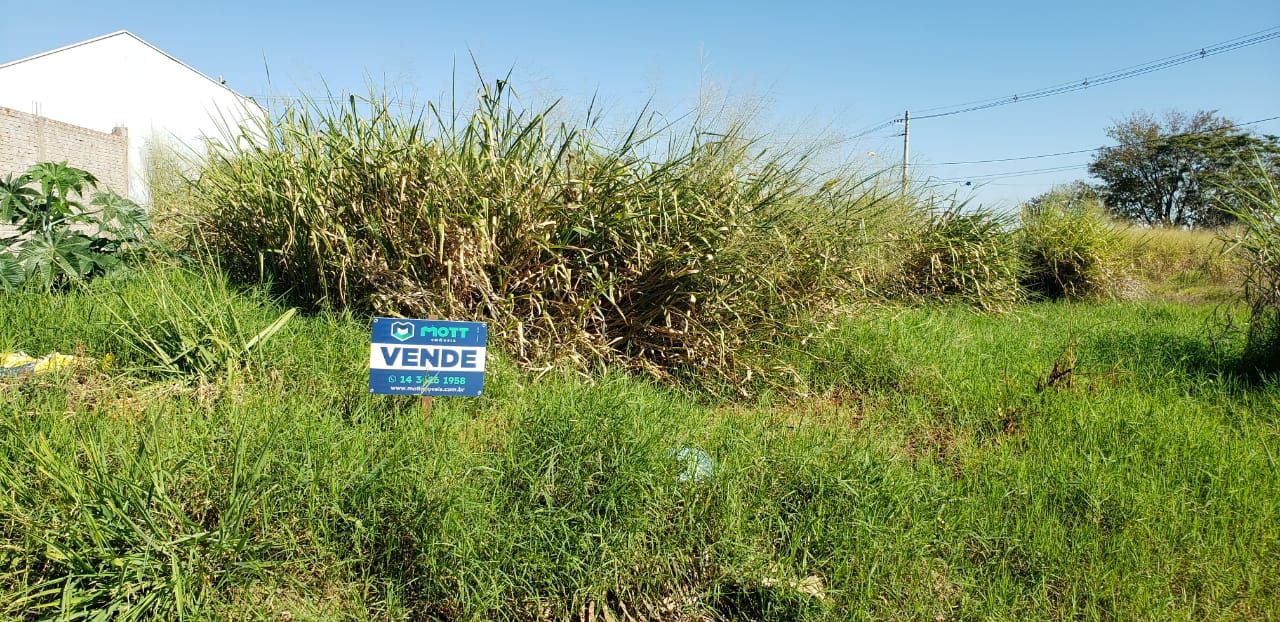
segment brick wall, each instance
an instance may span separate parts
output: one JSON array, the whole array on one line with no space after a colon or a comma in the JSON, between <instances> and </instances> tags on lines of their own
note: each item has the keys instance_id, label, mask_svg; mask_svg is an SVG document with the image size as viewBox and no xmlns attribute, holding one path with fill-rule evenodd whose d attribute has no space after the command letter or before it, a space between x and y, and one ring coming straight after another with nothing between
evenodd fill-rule
<instances>
[{"instance_id":1,"label":"brick wall","mask_svg":"<svg viewBox=\"0 0 1280 622\"><path fill-rule=\"evenodd\" d=\"M23 172L34 163L48 161L60 162L65 160L69 165L86 170L99 179L99 190L111 189L122 195L128 195L128 144L127 129L119 127L108 134L0 106L0 177Z\"/></svg>"}]
</instances>

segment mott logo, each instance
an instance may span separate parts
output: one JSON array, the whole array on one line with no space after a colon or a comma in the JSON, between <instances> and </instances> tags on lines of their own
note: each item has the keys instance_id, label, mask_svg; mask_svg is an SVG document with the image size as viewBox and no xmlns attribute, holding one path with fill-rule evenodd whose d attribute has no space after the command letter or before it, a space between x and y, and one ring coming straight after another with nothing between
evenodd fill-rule
<instances>
[{"instance_id":1,"label":"mott logo","mask_svg":"<svg viewBox=\"0 0 1280 622\"><path fill-rule=\"evenodd\" d=\"M412 338L414 334L413 326L412 323L406 322L397 322L392 324L391 329L391 336L400 341L406 341Z\"/></svg>"},{"instance_id":2,"label":"mott logo","mask_svg":"<svg viewBox=\"0 0 1280 622\"><path fill-rule=\"evenodd\" d=\"M447 326L423 325L418 327L417 334L421 337L452 339L467 339L472 328L468 326ZM391 336L400 341L407 341L415 337L415 328L413 322L404 321L391 323Z\"/></svg>"}]
</instances>

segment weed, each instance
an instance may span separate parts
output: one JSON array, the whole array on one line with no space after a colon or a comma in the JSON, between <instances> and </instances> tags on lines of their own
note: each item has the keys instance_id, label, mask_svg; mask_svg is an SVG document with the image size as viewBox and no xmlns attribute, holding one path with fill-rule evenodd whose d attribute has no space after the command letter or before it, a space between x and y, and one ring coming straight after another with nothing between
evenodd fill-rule
<instances>
[{"instance_id":1,"label":"weed","mask_svg":"<svg viewBox=\"0 0 1280 622\"><path fill-rule=\"evenodd\" d=\"M100 275L119 265L123 253L145 242L148 237L146 213L141 207L113 192L101 192L93 195L88 207L79 200L96 187L97 179L89 172L60 163L45 162L36 164L22 174L0 180L0 224L16 225L16 235L0 238L0 290L11 291L26 282L45 289L62 289Z\"/></svg>"},{"instance_id":2,"label":"weed","mask_svg":"<svg viewBox=\"0 0 1280 622\"><path fill-rule=\"evenodd\" d=\"M206 266L186 267L172 266L154 266L140 272L123 292L107 294L101 305L107 315L116 341L132 351L132 361L149 373L176 376L195 376L208 382L221 374L231 373L252 360L261 344L284 328L297 311L289 309L271 318L265 304L246 305L221 271Z\"/></svg>"},{"instance_id":3,"label":"weed","mask_svg":"<svg viewBox=\"0 0 1280 622\"><path fill-rule=\"evenodd\" d=\"M1260 159L1251 171L1251 182L1236 189L1243 205L1232 212L1243 228L1230 240L1232 250L1244 257L1248 268L1244 279L1243 300L1252 308L1246 355L1247 363L1263 371L1280 371L1280 192L1277 188L1276 173L1266 169Z\"/></svg>"},{"instance_id":4,"label":"weed","mask_svg":"<svg viewBox=\"0 0 1280 622\"><path fill-rule=\"evenodd\" d=\"M1024 282L1031 293L1051 299L1078 299L1113 296L1122 280L1118 235L1099 205L1086 201L1047 200L1023 208L1019 235L1023 254L1027 262L1027 271Z\"/></svg>"},{"instance_id":5,"label":"weed","mask_svg":"<svg viewBox=\"0 0 1280 622\"><path fill-rule=\"evenodd\" d=\"M968 210L964 204L956 204L944 210L927 215L920 226L905 239L904 259L897 285L911 299L939 301L957 300L984 310L1004 311L1025 298L1021 283L1025 268L1010 221L992 212L980 209Z\"/></svg>"}]
</instances>

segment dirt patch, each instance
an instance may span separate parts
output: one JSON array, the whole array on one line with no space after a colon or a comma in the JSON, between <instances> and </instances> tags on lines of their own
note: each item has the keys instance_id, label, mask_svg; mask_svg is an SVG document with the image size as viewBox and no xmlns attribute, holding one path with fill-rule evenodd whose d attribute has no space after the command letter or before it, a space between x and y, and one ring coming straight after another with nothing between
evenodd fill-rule
<instances>
[{"instance_id":1,"label":"dirt patch","mask_svg":"<svg viewBox=\"0 0 1280 622\"><path fill-rule=\"evenodd\" d=\"M917 465L921 460L930 460L946 469L953 479L961 479L963 475L956 445L957 441L950 428L942 427L931 427L914 433L909 436L905 449L906 455L913 465Z\"/></svg>"},{"instance_id":2,"label":"dirt patch","mask_svg":"<svg viewBox=\"0 0 1280 622\"><path fill-rule=\"evenodd\" d=\"M792 400L771 406L767 411L769 419L777 426L794 429L809 425L819 425L839 428L854 429L861 425L871 407L869 398L865 394L849 389L841 389L811 396L803 400ZM717 409L716 413L725 416L748 415L758 412L758 408L739 405L732 405Z\"/></svg>"}]
</instances>

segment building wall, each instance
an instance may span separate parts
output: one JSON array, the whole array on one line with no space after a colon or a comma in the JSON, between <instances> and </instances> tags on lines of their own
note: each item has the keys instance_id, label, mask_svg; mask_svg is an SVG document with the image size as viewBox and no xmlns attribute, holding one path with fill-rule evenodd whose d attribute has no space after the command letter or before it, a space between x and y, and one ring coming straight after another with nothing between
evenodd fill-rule
<instances>
[{"instance_id":1,"label":"building wall","mask_svg":"<svg viewBox=\"0 0 1280 622\"><path fill-rule=\"evenodd\" d=\"M109 134L6 108L0 107L0 177L23 172L35 163L50 161L57 162L66 161L69 165L86 170L99 179L99 190L109 189L127 197L129 190L129 145L127 129L118 127Z\"/></svg>"},{"instance_id":2,"label":"building wall","mask_svg":"<svg viewBox=\"0 0 1280 622\"><path fill-rule=\"evenodd\" d=\"M0 105L102 132L111 132L116 126L128 129L129 197L141 203L147 202L146 173L146 151L149 144L159 143L203 153L203 139L223 137L225 128L233 128L265 113L257 105L126 32L122 32L0 67Z\"/></svg>"}]
</instances>

